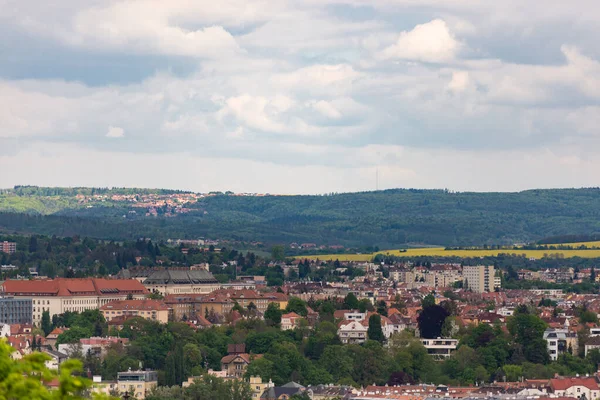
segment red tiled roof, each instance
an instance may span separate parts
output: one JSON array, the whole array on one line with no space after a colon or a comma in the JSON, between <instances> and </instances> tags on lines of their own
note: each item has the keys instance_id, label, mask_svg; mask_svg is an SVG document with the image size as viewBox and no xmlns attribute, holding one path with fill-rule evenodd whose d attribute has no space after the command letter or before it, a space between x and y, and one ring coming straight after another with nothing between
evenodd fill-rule
<instances>
[{"instance_id":1,"label":"red tiled roof","mask_svg":"<svg viewBox=\"0 0 600 400\"><path fill-rule=\"evenodd\" d=\"M47 296L71 296L108 295L136 293L141 294L149 293L148 291L139 281L132 279L119 279L85 278L81 279L73 278L56 278L58 279L36 280L7 280L2 285L5 293L18 296L20 295Z\"/></svg>"},{"instance_id":2,"label":"red tiled roof","mask_svg":"<svg viewBox=\"0 0 600 400\"><path fill-rule=\"evenodd\" d=\"M587 388L591 390L600 390L598 383L594 377L582 377L580 378L558 378L550 380L550 384L553 390L566 390L574 386L582 386Z\"/></svg>"}]
</instances>

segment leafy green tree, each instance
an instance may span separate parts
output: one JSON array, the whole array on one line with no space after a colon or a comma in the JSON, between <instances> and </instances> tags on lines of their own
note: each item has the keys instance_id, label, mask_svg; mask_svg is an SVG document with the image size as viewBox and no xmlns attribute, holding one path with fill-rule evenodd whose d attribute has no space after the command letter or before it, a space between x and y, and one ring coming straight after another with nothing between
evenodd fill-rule
<instances>
[{"instance_id":1,"label":"leafy green tree","mask_svg":"<svg viewBox=\"0 0 600 400\"><path fill-rule=\"evenodd\" d=\"M388 313L387 309L387 305L385 301L382 300L378 302L377 307L377 313L383 316L386 316L387 318Z\"/></svg>"},{"instance_id":2,"label":"leafy green tree","mask_svg":"<svg viewBox=\"0 0 600 400\"><path fill-rule=\"evenodd\" d=\"M426 309L426 308L435 306L436 304L434 295L430 293L422 299L421 305L422 309Z\"/></svg>"},{"instance_id":3,"label":"leafy green tree","mask_svg":"<svg viewBox=\"0 0 600 400\"><path fill-rule=\"evenodd\" d=\"M69 360L61 364L60 372L48 369L45 364L50 358L47 354L36 352L32 353L19 360L14 360L10 357L13 350L4 340L0 340L0 398L8 400L82 400L90 397L85 394L92 384L89 380L74 375L82 372L82 364L76 360ZM58 379L58 390L49 390L44 384ZM94 395L91 397L96 400L103 399L110 399L106 396Z\"/></svg>"},{"instance_id":4,"label":"leafy green tree","mask_svg":"<svg viewBox=\"0 0 600 400\"><path fill-rule=\"evenodd\" d=\"M281 322L281 317L282 313L280 309L279 303L270 302L268 305L266 310L264 314L264 318L268 325L274 326L278 326Z\"/></svg>"},{"instance_id":5,"label":"leafy green tree","mask_svg":"<svg viewBox=\"0 0 600 400\"><path fill-rule=\"evenodd\" d=\"M45 336L47 336L52 330L52 325L49 311L47 310L46 310L42 312L41 328L43 331Z\"/></svg>"},{"instance_id":6,"label":"leafy green tree","mask_svg":"<svg viewBox=\"0 0 600 400\"><path fill-rule=\"evenodd\" d=\"M276 261L283 261L285 258L285 247L282 245L276 245L271 248L271 258Z\"/></svg>"},{"instance_id":7,"label":"leafy green tree","mask_svg":"<svg viewBox=\"0 0 600 400\"><path fill-rule=\"evenodd\" d=\"M427 338L436 338L441 336L442 328L448 315L447 311L442 307L438 305L431 305L422 309L417 319L420 332L422 337Z\"/></svg>"},{"instance_id":8,"label":"leafy green tree","mask_svg":"<svg viewBox=\"0 0 600 400\"><path fill-rule=\"evenodd\" d=\"M381 318L379 314L374 314L370 316L368 326L367 336L369 340L373 340L381 343L385 341L385 336L384 336L381 324Z\"/></svg>"},{"instance_id":9,"label":"leafy green tree","mask_svg":"<svg viewBox=\"0 0 600 400\"><path fill-rule=\"evenodd\" d=\"M287 303L286 311L287 313L294 312L304 317L306 317L308 313L306 302L301 299L297 297L290 297L288 300L288 305Z\"/></svg>"},{"instance_id":10,"label":"leafy green tree","mask_svg":"<svg viewBox=\"0 0 600 400\"><path fill-rule=\"evenodd\" d=\"M364 313L368 311L374 311L374 308L372 303L369 299L365 298L364 298L360 300L358 304L358 310L362 313Z\"/></svg>"},{"instance_id":11,"label":"leafy green tree","mask_svg":"<svg viewBox=\"0 0 600 400\"><path fill-rule=\"evenodd\" d=\"M344 301L344 307L345 309L354 310L358 309L359 305L359 302L356 296L351 292L350 292L345 296Z\"/></svg>"}]
</instances>

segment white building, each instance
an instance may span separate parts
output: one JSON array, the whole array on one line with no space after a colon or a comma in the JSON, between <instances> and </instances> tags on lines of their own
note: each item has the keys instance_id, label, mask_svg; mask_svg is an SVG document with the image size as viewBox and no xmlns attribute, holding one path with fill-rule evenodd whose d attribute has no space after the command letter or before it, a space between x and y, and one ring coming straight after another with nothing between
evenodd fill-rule
<instances>
[{"instance_id":1,"label":"white building","mask_svg":"<svg viewBox=\"0 0 600 400\"><path fill-rule=\"evenodd\" d=\"M144 299L149 292L142 284L135 280L92 278L77 279L59 278L55 279L35 280L7 280L1 286L5 294L18 298L32 299L33 323L39 326L44 311L48 311L51 316L61 314L67 311L80 312L87 310L99 309L104 304L117 300L125 300L129 295L135 299Z\"/></svg>"},{"instance_id":2,"label":"white building","mask_svg":"<svg viewBox=\"0 0 600 400\"><path fill-rule=\"evenodd\" d=\"M571 332L567 329L546 329L543 334L543 338L547 343L548 352L552 361L557 360L559 355L569 351L573 354L577 354L578 348L578 336L573 332Z\"/></svg>"},{"instance_id":3,"label":"white building","mask_svg":"<svg viewBox=\"0 0 600 400\"><path fill-rule=\"evenodd\" d=\"M450 357L453 352L457 349L458 343L458 339L446 338L429 339L421 338L420 340L423 345L427 350L430 355L435 359L444 359Z\"/></svg>"},{"instance_id":4,"label":"white building","mask_svg":"<svg viewBox=\"0 0 600 400\"><path fill-rule=\"evenodd\" d=\"M568 397L581 398L583 394L589 400L594 400L600 398L600 389L595 377L586 377L560 378L551 379L550 386L554 394L558 397Z\"/></svg>"},{"instance_id":5,"label":"white building","mask_svg":"<svg viewBox=\"0 0 600 400\"><path fill-rule=\"evenodd\" d=\"M363 324L364 320L362 321L351 321L347 320L341 322L338 326L338 335L340 339L343 344L360 344L365 342L367 338L368 324Z\"/></svg>"}]
</instances>

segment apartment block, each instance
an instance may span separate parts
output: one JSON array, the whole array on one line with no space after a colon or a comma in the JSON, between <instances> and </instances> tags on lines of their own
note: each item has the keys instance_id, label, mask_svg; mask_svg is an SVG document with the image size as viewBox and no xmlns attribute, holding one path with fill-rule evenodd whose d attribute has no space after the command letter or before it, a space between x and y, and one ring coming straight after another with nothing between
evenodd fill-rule
<instances>
[{"instance_id":1,"label":"apartment block","mask_svg":"<svg viewBox=\"0 0 600 400\"><path fill-rule=\"evenodd\" d=\"M482 265L478 266L463 266L463 277L464 287L470 289L474 292L479 293L490 292L494 291L495 285L500 282L495 282L495 271L493 266L485 266Z\"/></svg>"}]
</instances>

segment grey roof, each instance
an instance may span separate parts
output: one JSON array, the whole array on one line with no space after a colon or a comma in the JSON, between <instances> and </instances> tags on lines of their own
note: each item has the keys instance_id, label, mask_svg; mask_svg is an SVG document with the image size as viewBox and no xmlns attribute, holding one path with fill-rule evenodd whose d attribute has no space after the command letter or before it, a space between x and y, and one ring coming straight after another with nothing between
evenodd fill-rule
<instances>
[{"instance_id":1,"label":"grey roof","mask_svg":"<svg viewBox=\"0 0 600 400\"><path fill-rule=\"evenodd\" d=\"M176 284L200 284L219 283L210 272L203 270L188 270L166 269L156 271L149 276L144 282L144 285L153 285Z\"/></svg>"},{"instance_id":2,"label":"grey roof","mask_svg":"<svg viewBox=\"0 0 600 400\"><path fill-rule=\"evenodd\" d=\"M302 389L294 387L273 387L266 389L263 393L260 398L263 399L275 399L279 398L283 394L290 396L301 393Z\"/></svg>"}]
</instances>

